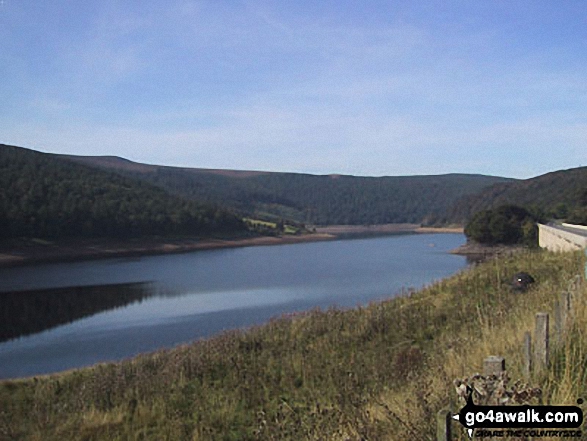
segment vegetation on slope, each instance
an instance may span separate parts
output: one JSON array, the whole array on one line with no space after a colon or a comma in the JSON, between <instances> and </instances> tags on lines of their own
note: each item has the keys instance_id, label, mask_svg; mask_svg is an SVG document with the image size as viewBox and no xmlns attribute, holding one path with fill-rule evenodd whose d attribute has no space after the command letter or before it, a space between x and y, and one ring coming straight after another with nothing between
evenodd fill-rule
<instances>
[{"instance_id":1,"label":"vegetation on slope","mask_svg":"<svg viewBox=\"0 0 587 441\"><path fill-rule=\"evenodd\" d=\"M489 245L503 244L506 245L523 244L527 246L538 246L538 233L536 223L539 219L535 216L523 208L511 205L505 205L492 210L484 210L476 213L465 227L464 232L468 239L482 244Z\"/></svg>"},{"instance_id":2,"label":"vegetation on slope","mask_svg":"<svg viewBox=\"0 0 587 441\"><path fill-rule=\"evenodd\" d=\"M587 225L587 188L581 193L580 197L579 202L575 208L571 211L567 217L567 221L572 224Z\"/></svg>"},{"instance_id":3,"label":"vegetation on slope","mask_svg":"<svg viewBox=\"0 0 587 441\"><path fill-rule=\"evenodd\" d=\"M211 339L114 364L104 364L59 375L0 383L0 439L104 439L285 440L434 439L436 412L447 405L459 410L452 381L481 371L484 357L495 353L504 356L512 379L522 378L521 342L525 331L533 329L534 314L539 311L549 311L570 278L582 271L583 254L557 254L535 251L492 260L408 296L347 311L332 309L284 317L245 332L231 332ZM554 354L551 368L531 381L544 389L544 403L576 405L576 399L587 395L587 342L580 330L587 326L586 289L576 303L576 321L565 344ZM513 294L509 286L512 274L524 270L535 276L537 283L526 293ZM467 439L463 430L454 426L458 438Z\"/></svg>"},{"instance_id":4,"label":"vegetation on slope","mask_svg":"<svg viewBox=\"0 0 587 441\"><path fill-rule=\"evenodd\" d=\"M432 223L446 215L448 208L460 198L468 194L476 193L497 182L509 182L509 179L489 176L456 174L434 176L362 177L338 175L321 176L290 173L247 172L176 168L138 164L118 158L68 157L72 160L111 170L149 182L175 194L192 199L223 203L251 217L275 221L283 218L297 222L321 225L330 224L339 224Z\"/></svg>"},{"instance_id":5,"label":"vegetation on slope","mask_svg":"<svg viewBox=\"0 0 587 441\"><path fill-rule=\"evenodd\" d=\"M51 155L11 146L0 145L0 238L28 237L45 238L94 237L134 237L148 235L182 234L199 235L245 231L245 224L234 215L221 209L172 196L161 189L147 183L71 162Z\"/></svg>"},{"instance_id":6,"label":"vegetation on slope","mask_svg":"<svg viewBox=\"0 0 587 441\"><path fill-rule=\"evenodd\" d=\"M479 193L466 196L456 203L445 220L451 222L464 222L480 211L495 208L499 206L511 204L524 207L547 218L567 219L587 223L587 167L568 169L545 174L531 179L506 183L500 183L490 186Z\"/></svg>"}]
</instances>

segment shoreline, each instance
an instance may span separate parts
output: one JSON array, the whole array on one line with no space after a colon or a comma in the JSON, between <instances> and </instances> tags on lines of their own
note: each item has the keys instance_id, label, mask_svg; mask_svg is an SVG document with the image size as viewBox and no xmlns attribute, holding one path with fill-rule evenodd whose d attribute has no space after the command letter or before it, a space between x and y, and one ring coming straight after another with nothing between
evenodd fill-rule
<instances>
[{"instance_id":1,"label":"shoreline","mask_svg":"<svg viewBox=\"0 0 587 441\"><path fill-rule=\"evenodd\" d=\"M316 232L298 235L266 236L259 236L240 238L175 238L153 237L123 240L111 239L84 239L53 242L37 239L20 240L9 243L0 244L0 267L16 267L44 263L53 263L115 258L184 253L193 251L254 246L269 246L333 240L343 240L353 238L402 234L462 233L462 228L439 228L421 227L417 224L387 224L367 226L339 225L316 227Z\"/></svg>"},{"instance_id":2,"label":"shoreline","mask_svg":"<svg viewBox=\"0 0 587 441\"><path fill-rule=\"evenodd\" d=\"M464 233L463 227L423 227L418 224L402 223L400 224L363 225L332 225L316 227L316 232L336 235L373 234L391 234L414 233L424 234L435 233Z\"/></svg>"},{"instance_id":3,"label":"shoreline","mask_svg":"<svg viewBox=\"0 0 587 441\"><path fill-rule=\"evenodd\" d=\"M153 255L178 254L201 250L207 250L253 246L264 246L299 243L314 241L334 240L334 236L326 234L307 234L309 235L275 237L271 236L260 236L236 239L218 238L208 238L204 239L194 238L146 238L123 241L110 239L69 241L57 243L36 243L14 249L8 249L0 246L0 267L13 267L44 263L51 263L81 261L99 259L148 256Z\"/></svg>"},{"instance_id":4,"label":"shoreline","mask_svg":"<svg viewBox=\"0 0 587 441\"><path fill-rule=\"evenodd\" d=\"M497 245L493 246L474 243L467 243L456 248L450 251L451 254L464 255L462 256L485 258L499 255L512 254L529 248L521 245Z\"/></svg>"}]
</instances>

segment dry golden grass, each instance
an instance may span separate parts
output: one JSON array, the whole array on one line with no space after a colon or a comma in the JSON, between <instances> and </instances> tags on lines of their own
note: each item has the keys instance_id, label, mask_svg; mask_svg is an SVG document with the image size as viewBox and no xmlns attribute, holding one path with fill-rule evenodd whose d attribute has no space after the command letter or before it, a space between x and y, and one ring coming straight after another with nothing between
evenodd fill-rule
<instances>
[{"instance_id":1,"label":"dry golden grass","mask_svg":"<svg viewBox=\"0 0 587 441\"><path fill-rule=\"evenodd\" d=\"M433 421L430 409L448 408L456 412L464 405L455 401L456 396L452 384L452 380L465 377L482 371L482 362L488 355L500 355L506 359L506 368L512 379L522 379L542 388L544 392L543 403L557 405L575 405L578 398L587 396L587 336L584 331L587 327L587 290L584 283L576 290L573 303L574 317L561 343L557 346L553 338L554 303L559 294L568 287L568 278L555 277L545 279L528 293L521 294L507 310L502 310L498 307L488 308L480 303L475 309L475 319L464 325L461 334L445 333L435 341L435 349L430 353L429 362L430 367L420 375L412 378L401 391L391 390L382 394L381 399L402 422L404 429L401 435L396 434L389 439L399 439L403 436L412 436L405 423L416 420ZM523 339L527 331L534 332L536 312L549 312L551 319L551 368L541 375L533 374L529 379L524 376ZM513 293L500 281L509 268L509 258L493 260L485 265L492 271L490 285L484 289L495 289L494 297L500 303ZM566 264L582 272L579 255L553 255L545 252L542 257L548 265L552 260L554 269L561 265L560 260L565 259ZM460 426L454 423L455 439L462 440L468 439ZM540 269L531 259L527 259L528 271L534 274ZM471 287L476 296L481 293L474 282ZM447 302L446 294L442 297Z\"/></svg>"}]
</instances>

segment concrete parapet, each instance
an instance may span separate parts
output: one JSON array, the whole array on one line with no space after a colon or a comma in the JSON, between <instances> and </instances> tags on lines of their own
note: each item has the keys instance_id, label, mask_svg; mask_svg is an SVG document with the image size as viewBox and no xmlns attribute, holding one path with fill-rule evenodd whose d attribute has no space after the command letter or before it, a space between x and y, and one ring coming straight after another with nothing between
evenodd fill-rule
<instances>
[{"instance_id":1,"label":"concrete parapet","mask_svg":"<svg viewBox=\"0 0 587 441\"><path fill-rule=\"evenodd\" d=\"M547 249L550 251L573 251L587 248L587 238L584 231L580 229L580 232L574 233L565 229L558 228L555 226L549 226L541 224L538 224L539 232L539 246Z\"/></svg>"},{"instance_id":2,"label":"concrete parapet","mask_svg":"<svg viewBox=\"0 0 587 441\"><path fill-rule=\"evenodd\" d=\"M583 225L571 224L562 222L564 223L560 224L564 227L573 228L581 230L587 231L587 226Z\"/></svg>"}]
</instances>

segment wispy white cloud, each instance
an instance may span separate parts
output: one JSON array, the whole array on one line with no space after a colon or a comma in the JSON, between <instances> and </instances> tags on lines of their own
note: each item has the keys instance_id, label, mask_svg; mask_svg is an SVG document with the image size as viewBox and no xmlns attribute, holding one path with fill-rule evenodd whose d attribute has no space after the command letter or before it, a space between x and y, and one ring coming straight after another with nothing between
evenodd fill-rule
<instances>
[{"instance_id":1,"label":"wispy white cloud","mask_svg":"<svg viewBox=\"0 0 587 441\"><path fill-rule=\"evenodd\" d=\"M74 31L51 28L53 68L49 72L35 71L25 62L32 53L12 54L12 76L20 70L25 85L11 82L22 94L0 93L11 113L0 117L0 127L6 142L80 154L117 154L145 162L192 166L366 174L402 174L454 172L477 172L523 176L586 162L581 144L585 138L584 110L587 106L587 82L575 41L537 44L535 38L511 33L513 19L523 12L508 6L507 13L485 5L483 18L457 2L446 4L438 17L420 4L399 6L370 1L357 10L357 18L313 3L304 7L257 1L223 3L181 0L176 2L135 4L106 1L87 14ZM537 28L551 21L536 14ZM528 156L523 168L511 165ZM533 26L521 14L520 26ZM557 145L564 149L564 155L552 153Z\"/></svg>"}]
</instances>

